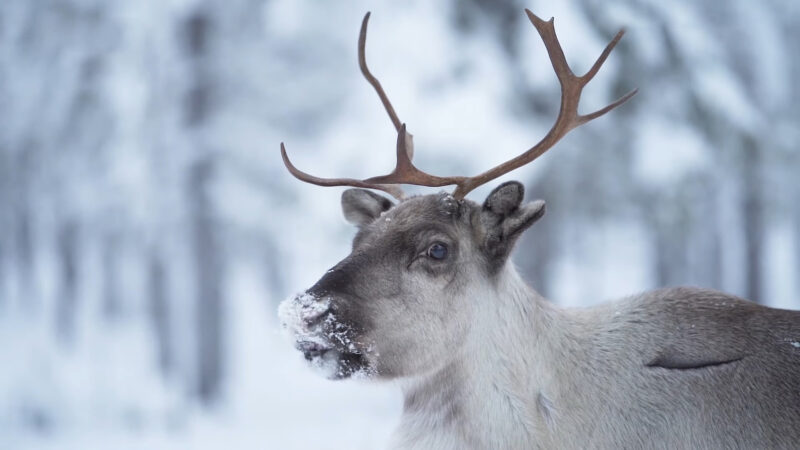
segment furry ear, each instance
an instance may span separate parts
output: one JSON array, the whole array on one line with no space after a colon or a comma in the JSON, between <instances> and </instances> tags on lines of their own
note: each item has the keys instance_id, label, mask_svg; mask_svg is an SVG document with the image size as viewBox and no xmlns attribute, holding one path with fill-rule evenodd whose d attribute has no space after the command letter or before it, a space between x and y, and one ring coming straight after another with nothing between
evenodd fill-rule
<instances>
[{"instance_id":1,"label":"furry ear","mask_svg":"<svg viewBox=\"0 0 800 450\"><path fill-rule=\"evenodd\" d=\"M364 189L348 189L342 193L341 201L342 209L346 220L352 224L357 226L362 227L370 223L376 219L385 211L389 210L394 204L387 198Z\"/></svg>"},{"instance_id":2,"label":"furry ear","mask_svg":"<svg viewBox=\"0 0 800 450\"><path fill-rule=\"evenodd\" d=\"M511 181L502 184L493 190L484 202L481 214L481 221L485 231L485 237L484 241L485 249L490 258L495 261L505 261L521 233L544 215L546 203L542 200L537 200L523 205L524 189L522 183Z\"/></svg>"},{"instance_id":3,"label":"furry ear","mask_svg":"<svg viewBox=\"0 0 800 450\"><path fill-rule=\"evenodd\" d=\"M483 205L483 209L496 215L501 216L507 215L520 206L524 196L524 187L521 183L514 181L510 181L502 184L495 188L487 197Z\"/></svg>"}]
</instances>

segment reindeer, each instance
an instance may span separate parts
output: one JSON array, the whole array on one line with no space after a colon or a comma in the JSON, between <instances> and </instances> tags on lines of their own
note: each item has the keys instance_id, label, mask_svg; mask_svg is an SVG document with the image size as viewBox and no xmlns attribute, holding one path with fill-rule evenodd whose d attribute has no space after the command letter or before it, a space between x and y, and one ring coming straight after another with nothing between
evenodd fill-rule
<instances>
[{"instance_id":1,"label":"reindeer","mask_svg":"<svg viewBox=\"0 0 800 450\"><path fill-rule=\"evenodd\" d=\"M351 253L304 293L282 303L278 313L306 358L334 379L357 377L400 380L404 395L403 415L391 442L395 448L412 449L592 449L800 448L800 312L769 308L714 290L685 287L659 289L591 308L563 309L548 302L523 281L508 258L519 236L545 214L544 201L523 202L524 188L519 182L502 183L480 204L465 198L471 190L536 159L572 129L606 113L633 97L635 90L592 114L580 115L577 110L582 89L594 77L624 32L620 31L585 75L575 76L566 61L551 20L545 22L526 9L529 18L543 40L561 87L561 107L553 128L538 144L516 157L474 177L439 177L424 172L412 165L413 143L381 86L366 66L364 51L369 12L363 20L359 41L359 64L364 75L377 92L398 133L396 167L392 173L363 180L319 178L298 170L289 160L283 143L280 150L287 169L299 180L323 186L352 186L340 198L345 218L358 227ZM437 187L455 185L455 191L404 198L399 184ZM397 203L370 190L382 190L397 198Z\"/></svg>"}]
</instances>

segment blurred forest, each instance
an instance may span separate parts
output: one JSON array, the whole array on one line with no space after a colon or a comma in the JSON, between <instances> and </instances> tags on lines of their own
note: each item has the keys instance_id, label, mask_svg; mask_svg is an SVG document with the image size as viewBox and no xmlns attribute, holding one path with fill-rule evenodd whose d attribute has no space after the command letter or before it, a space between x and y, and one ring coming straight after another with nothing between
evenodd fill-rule
<instances>
[{"instance_id":1,"label":"blurred forest","mask_svg":"<svg viewBox=\"0 0 800 450\"><path fill-rule=\"evenodd\" d=\"M800 52L800 3L793 0L734 1L576 0L562 2L487 0L338 3L282 0L189 0L109 2L98 0L6 0L0 3L0 338L0 441L43 436L56 446L63 435L94 433L96 429L181 432L197 413L233 410L265 420L251 425L254 434L283 448L305 448L291 440L270 441L270 427L303 415L302 409L289 414L265 386L283 383L274 369L296 354L271 348L277 302L307 286L347 253L352 232L338 210L340 190L307 186L291 178L281 164L277 145L284 140L296 166L320 176L366 177L387 171L393 161L394 131L356 65L356 39L363 12L373 10L367 49L369 63L415 138L417 166L434 173L472 175L524 151L543 136L558 112L558 86L542 45L522 8L556 19L556 28L574 71L585 72L620 26L628 32L583 97L582 111L592 111L637 86L641 91L627 105L573 132L540 160L503 178L525 181L529 197L546 199L549 213L521 241L514 257L524 276L544 295L563 305L585 305L659 286L686 284L716 288L773 306L800 308L800 92ZM371 448L355 434L331 437L330 448ZM286 394L318 407L326 401L295 384ZM499 180L469 196L478 202Z\"/></svg>"}]
</instances>

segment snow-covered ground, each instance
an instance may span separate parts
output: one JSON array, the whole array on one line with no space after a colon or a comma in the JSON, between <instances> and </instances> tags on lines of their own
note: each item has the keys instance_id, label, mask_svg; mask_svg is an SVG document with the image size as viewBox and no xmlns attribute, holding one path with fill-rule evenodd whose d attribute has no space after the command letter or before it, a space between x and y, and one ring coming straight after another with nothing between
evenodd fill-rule
<instances>
[{"instance_id":1,"label":"snow-covered ground","mask_svg":"<svg viewBox=\"0 0 800 450\"><path fill-rule=\"evenodd\" d=\"M41 340L37 341L20 321L0 320L0 337L6 344L0 346L0 359L16 362L5 367L0 378L1 405L0 416L0 448L5 449L198 449L375 449L385 445L400 413L401 399L396 386L388 382L349 381L331 382L311 370L280 329L275 312L261 299L250 295L259 281L242 273L231 298L229 356L230 369L224 404L211 411L186 401L181 394L172 392L158 378L148 353L132 331L128 337L118 330L104 333L104 337L74 353L57 354ZM20 405L41 406L45 423L37 432L32 417L19 417Z\"/></svg>"}]
</instances>

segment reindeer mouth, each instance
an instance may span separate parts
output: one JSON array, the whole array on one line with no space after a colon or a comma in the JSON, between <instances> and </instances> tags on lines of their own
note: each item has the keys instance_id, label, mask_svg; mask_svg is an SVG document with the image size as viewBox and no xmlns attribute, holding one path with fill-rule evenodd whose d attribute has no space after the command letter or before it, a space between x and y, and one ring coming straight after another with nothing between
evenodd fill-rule
<instances>
[{"instance_id":1,"label":"reindeer mouth","mask_svg":"<svg viewBox=\"0 0 800 450\"><path fill-rule=\"evenodd\" d=\"M305 358L312 366L323 371L326 376L331 379L342 379L367 375L370 373L368 362L363 353L342 351L333 347L328 347L317 342L297 341L294 347L302 352Z\"/></svg>"},{"instance_id":2,"label":"reindeer mouth","mask_svg":"<svg viewBox=\"0 0 800 450\"><path fill-rule=\"evenodd\" d=\"M369 349L359 343L353 328L337 319L336 315L331 311L329 299L319 299L308 294L302 294L282 302L278 311L283 327L294 341L295 348L301 351L311 366L330 379L343 379L353 377L368 377L374 373L366 354Z\"/></svg>"}]
</instances>

